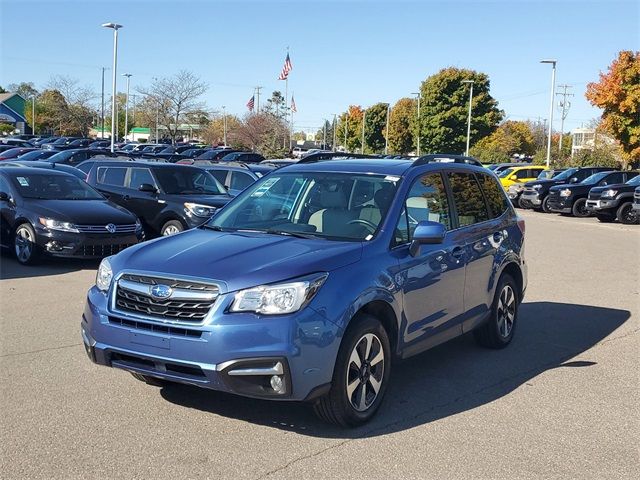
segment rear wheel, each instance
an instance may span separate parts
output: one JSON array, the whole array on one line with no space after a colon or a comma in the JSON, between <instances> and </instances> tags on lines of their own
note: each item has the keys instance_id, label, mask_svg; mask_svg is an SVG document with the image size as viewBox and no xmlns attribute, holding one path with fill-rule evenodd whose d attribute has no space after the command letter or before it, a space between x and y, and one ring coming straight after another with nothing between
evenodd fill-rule
<instances>
[{"instance_id":1,"label":"rear wheel","mask_svg":"<svg viewBox=\"0 0 640 480\"><path fill-rule=\"evenodd\" d=\"M633 206L631 202L627 202L619 207L616 215L619 222L626 225L634 224L638 224L639 220L639 214L633 210Z\"/></svg>"},{"instance_id":2,"label":"rear wheel","mask_svg":"<svg viewBox=\"0 0 640 480\"><path fill-rule=\"evenodd\" d=\"M596 214L597 219L601 222L604 223L610 223L614 221L615 219L616 218L611 215L605 214Z\"/></svg>"},{"instance_id":3,"label":"rear wheel","mask_svg":"<svg viewBox=\"0 0 640 480\"><path fill-rule=\"evenodd\" d=\"M176 220L170 220L164 224L161 230L161 236L167 236L182 232L184 229L184 227L180 221Z\"/></svg>"},{"instance_id":4,"label":"rear wheel","mask_svg":"<svg viewBox=\"0 0 640 480\"><path fill-rule=\"evenodd\" d=\"M541 204L541 208L544 213L551 213L551 210L548 203L549 201L549 199L547 195L543 200Z\"/></svg>"},{"instance_id":5,"label":"rear wheel","mask_svg":"<svg viewBox=\"0 0 640 480\"><path fill-rule=\"evenodd\" d=\"M496 290L489 320L474 331L474 337L479 344L485 347L496 349L504 348L510 343L513 337L516 325L519 305L519 291L515 281L509 274L503 274L498 283Z\"/></svg>"},{"instance_id":6,"label":"rear wheel","mask_svg":"<svg viewBox=\"0 0 640 480\"><path fill-rule=\"evenodd\" d=\"M24 265L29 265L35 263L38 259L40 255L40 250L36 242L36 235L34 229L30 223L23 223L17 227L14 236L14 252L18 262Z\"/></svg>"},{"instance_id":7,"label":"rear wheel","mask_svg":"<svg viewBox=\"0 0 640 480\"><path fill-rule=\"evenodd\" d=\"M587 210L586 205L586 198L580 198L575 201L572 207L572 214L576 217L584 218L589 216L590 214L589 210Z\"/></svg>"},{"instance_id":8,"label":"rear wheel","mask_svg":"<svg viewBox=\"0 0 640 480\"><path fill-rule=\"evenodd\" d=\"M373 417L380 405L385 393L390 376L391 356L389 337L381 323L374 316L362 315L354 320L344 337L337 357L330 391L313 405L317 416L325 421L343 426L355 426L365 423Z\"/></svg>"}]
</instances>

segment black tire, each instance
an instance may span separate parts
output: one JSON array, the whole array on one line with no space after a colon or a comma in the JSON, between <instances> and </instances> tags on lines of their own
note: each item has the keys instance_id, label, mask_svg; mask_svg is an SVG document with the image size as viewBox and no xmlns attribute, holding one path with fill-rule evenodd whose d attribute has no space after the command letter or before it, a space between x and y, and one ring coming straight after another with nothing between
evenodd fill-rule
<instances>
[{"instance_id":1,"label":"black tire","mask_svg":"<svg viewBox=\"0 0 640 480\"><path fill-rule=\"evenodd\" d=\"M616 217L606 214L596 214L596 217L600 222L605 223L610 223L614 222L615 218Z\"/></svg>"},{"instance_id":2,"label":"black tire","mask_svg":"<svg viewBox=\"0 0 640 480\"><path fill-rule=\"evenodd\" d=\"M141 374L132 372L130 372L133 377L142 382L152 386L161 387L165 386L168 382L164 380L146 375Z\"/></svg>"},{"instance_id":3,"label":"black tire","mask_svg":"<svg viewBox=\"0 0 640 480\"><path fill-rule=\"evenodd\" d=\"M14 232L13 241L13 252L18 262L23 265L33 265L40 259L41 253L41 249L37 244L35 231L33 227L30 223L26 222L17 226Z\"/></svg>"},{"instance_id":4,"label":"black tire","mask_svg":"<svg viewBox=\"0 0 640 480\"><path fill-rule=\"evenodd\" d=\"M572 207L572 212L573 216L580 218L585 218L591 216L590 212L586 209L586 205L587 199L585 198L578 198L574 203Z\"/></svg>"},{"instance_id":5,"label":"black tire","mask_svg":"<svg viewBox=\"0 0 640 480\"><path fill-rule=\"evenodd\" d=\"M621 205L617 210L616 217L620 223L627 225L638 224L639 218L638 213L633 210L633 206L631 202L626 202Z\"/></svg>"},{"instance_id":6,"label":"black tire","mask_svg":"<svg viewBox=\"0 0 640 480\"><path fill-rule=\"evenodd\" d=\"M342 341L335 364L331 389L326 395L317 400L314 406L314 413L324 421L346 427L353 427L366 423L374 416L382 401L390 379L391 353L389 337L383 326L375 317L368 315L361 315L353 319ZM357 368L356 362L352 361L354 354L362 367ZM357 403L365 408L359 411L352 403ZM370 345L369 357L365 357L367 345ZM378 382L379 387L376 394L373 382ZM348 385L356 385L351 389L351 395L348 394ZM382 352L382 361L378 359Z\"/></svg>"},{"instance_id":7,"label":"black tire","mask_svg":"<svg viewBox=\"0 0 640 480\"><path fill-rule=\"evenodd\" d=\"M543 200L542 199L541 208L542 212L547 213L552 213L552 212L548 204L549 199L548 196L545 196Z\"/></svg>"},{"instance_id":8,"label":"black tire","mask_svg":"<svg viewBox=\"0 0 640 480\"><path fill-rule=\"evenodd\" d=\"M516 328L520 299L520 292L514 279L509 274L503 274L498 282L489 320L478 328L474 330L474 336L478 344L487 348L498 349L504 348L511 342ZM510 303L509 294L504 292L510 290L512 295L513 303ZM504 309L503 305L507 305L508 308ZM509 316L511 319L509 329Z\"/></svg>"},{"instance_id":9,"label":"black tire","mask_svg":"<svg viewBox=\"0 0 640 480\"><path fill-rule=\"evenodd\" d=\"M531 205L529 201L524 199L521 197L519 197L517 201L518 207L522 209L527 209L531 208Z\"/></svg>"},{"instance_id":10,"label":"black tire","mask_svg":"<svg viewBox=\"0 0 640 480\"><path fill-rule=\"evenodd\" d=\"M163 226L160 231L161 236L166 236L181 232L185 229L182 223L178 220L171 220L166 222Z\"/></svg>"}]
</instances>

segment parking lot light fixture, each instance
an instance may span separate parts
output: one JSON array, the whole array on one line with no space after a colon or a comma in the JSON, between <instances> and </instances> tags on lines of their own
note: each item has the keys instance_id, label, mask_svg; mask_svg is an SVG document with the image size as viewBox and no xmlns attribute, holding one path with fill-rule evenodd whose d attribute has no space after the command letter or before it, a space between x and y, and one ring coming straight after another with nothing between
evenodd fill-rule
<instances>
[{"instance_id":1,"label":"parking lot light fixture","mask_svg":"<svg viewBox=\"0 0 640 480\"><path fill-rule=\"evenodd\" d=\"M421 131L420 126L421 122L420 121L420 113L421 93L419 92L413 92L412 95L415 95L417 99L417 122L416 126L417 132L417 138L416 143L417 151L417 155L420 156L420 135Z\"/></svg>"},{"instance_id":2,"label":"parking lot light fixture","mask_svg":"<svg viewBox=\"0 0 640 480\"><path fill-rule=\"evenodd\" d=\"M223 115L223 139L224 145L226 148L227 144L227 125L226 110L226 106L222 105Z\"/></svg>"},{"instance_id":3,"label":"parking lot light fixture","mask_svg":"<svg viewBox=\"0 0 640 480\"><path fill-rule=\"evenodd\" d=\"M471 118L472 112L472 108L473 90L474 80L463 80L461 83L470 85L469 99L468 112L467 129L466 146L465 155L469 157L470 139Z\"/></svg>"},{"instance_id":4,"label":"parking lot light fixture","mask_svg":"<svg viewBox=\"0 0 640 480\"><path fill-rule=\"evenodd\" d=\"M130 92L130 77L133 75L129 73L122 74L127 78L126 94L125 109L125 129L124 134L125 142L127 141L128 133L128 108Z\"/></svg>"},{"instance_id":5,"label":"parking lot light fixture","mask_svg":"<svg viewBox=\"0 0 640 480\"><path fill-rule=\"evenodd\" d=\"M115 150L115 139L116 117L117 114L116 109L116 96L117 74L117 56L118 34L118 30L124 26L111 22L102 24L102 27L113 29L114 33L113 50L112 82L112 110L111 114L112 118L111 125L111 143L110 150L113 154Z\"/></svg>"},{"instance_id":6,"label":"parking lot light fixture","mask_svg":"<svg viewBox=\"0 0 640 480\"><path fill-rule=\"evenodd\" d=\"M540 61L540 63L548 64L552 64L551 88L550 95L550 104L549 119L547 141L546 166L548 169L550 165L551 145L552 126L553 118L554 94L555 88L555 82L556 66L557 60L553 59L545 59Z\"/></svg>"}]
</instances>

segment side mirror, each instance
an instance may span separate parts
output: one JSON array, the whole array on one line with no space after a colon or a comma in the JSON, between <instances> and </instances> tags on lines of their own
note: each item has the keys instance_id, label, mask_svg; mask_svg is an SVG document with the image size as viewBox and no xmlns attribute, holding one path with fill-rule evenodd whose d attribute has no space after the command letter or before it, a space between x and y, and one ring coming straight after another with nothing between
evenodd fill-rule
<instances>
[{"instance_id":1,"label":"side mirror","mask_svg":"<svg viewBox=\"0 0 640 480\"><path fill-rule=\"evenodd\" d=\"M156 193L158 191L157 190L153 185L146 183L144 183L139 186L138 190L142 192L152 193Z\"/></svg>"},{"instance_id":2,"label":"side mirror","mask_svg":"<svg viewBox=\"0 0 640 480\"><path fill-rule=\"evenodd\" d=\"M415 257L420 251L420 246L426 244L439 244L443 242L446 234L446 229L444 225L440 223L431 221L420 221L413 234L413 238L409 248L410 254Z\"/></svg>"},{"instance_id":3,"label":"side mirror","mask_svg":"<svg viewBox=\"0 0 640 480\"><path fill-rule=\"evenodd\" d=\"M519 178L515 175L513 175L509 177L509 180L513 181L517 181L518 179Z\"/></svg>"},{"instance_id":4,"label":"side mirror","mask_svg":"<svg viewBox=\"0 0 640 480\"><path fill-rule=\"evenodd\" d=\"M570 177L569 183L578 183L579 179L576 177L572 177L571 179Z\"/></svg>"},{"instance_id":5,"label":"side mirror","mask_svg":"<svg viewBox=\"0 0 640 480\"><path fill-rule=\"evenodd\" d=\"M8 193L4 192L0 192L0 201L10 201L10 196Z\"/></svg>"}]
</instances>

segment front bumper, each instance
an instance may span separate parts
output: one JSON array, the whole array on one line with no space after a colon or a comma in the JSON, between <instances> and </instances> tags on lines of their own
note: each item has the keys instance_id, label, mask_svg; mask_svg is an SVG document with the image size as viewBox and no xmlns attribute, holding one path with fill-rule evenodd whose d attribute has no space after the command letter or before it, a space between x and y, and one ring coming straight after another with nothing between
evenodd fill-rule
<instances>
[{"instance_id":1,"label":"front bumper","mask_svg":"<svg viewBox=\"0 0 640 480\"><path fill-rule=\"evenodd\" d=\"M605 210L616 209L619 205L619 201L615 199L602 199L598 200L587 200L586 205L587 210L594 212Z\"/></svg>"},{"instance_id":2,"label":"front bumper","mask_svg":"<svg viewBox=\"0 0 640 480\"><path fill-rule=\"evenodd\" d=\"M550 198L547 204L550 210L557 213L572 213L572 205L573 205L572 201L569 196L565 198L559 197Z\"/></svg>"},{"instance_id":3,"label":"front bumper","mask_svg":"<svg viewBox=\"0 0 640 480\"><path fill-rule=\"evenodd\" d=\"M94 363L167 380L252 397L286 400L307 400L326 390L332 379L334 363L340 343L341 329L308 306L295 314L266 317L248 313L225 313L234 294L222 294L216 301L208 318L198 325L175 322L150 321L111 311L107 307L108 297L94 287L89 291L81 325L82 339L88 355ZM284 383L283 392L277 394L271 386L270 379L278 375Z\"/></svg>"},{"instance_id":4,"label":"front bumper","mask_svg":"<svg viewBox=\"0 0 640 480\"><path fill-rule=\"evenodd\" d=\"M632 206L633 210L637 210L640 211L640 202L636 201L632 204Z\"/></svg>"},{"instance_id":5,"label":"front bumper","mask_svg":"<svg viewBox=\"0 0 640 480\"><path fill-rule=\"evenodd\" d=\"M526 201L530 203L530 204L534 206L538 206L541 205L542 201L540 198L538 193L533 193L525 191L521 194L521 199Z\"/></svg>"},{"instance_id":6,"label":"front bumper","mask_svg":"<svg viewBox=\"0 0 640 480\"><path fill-rule=\"evenodd\" d=\"M36 227L36 242L43 252L49 255L59 257L92 258L101 258L118 253L128 247L137 244L143 239L142 230L134 233L108 234L91 234L67 232L52 230L41 227Z\"/></svg>"}]
</instances>

